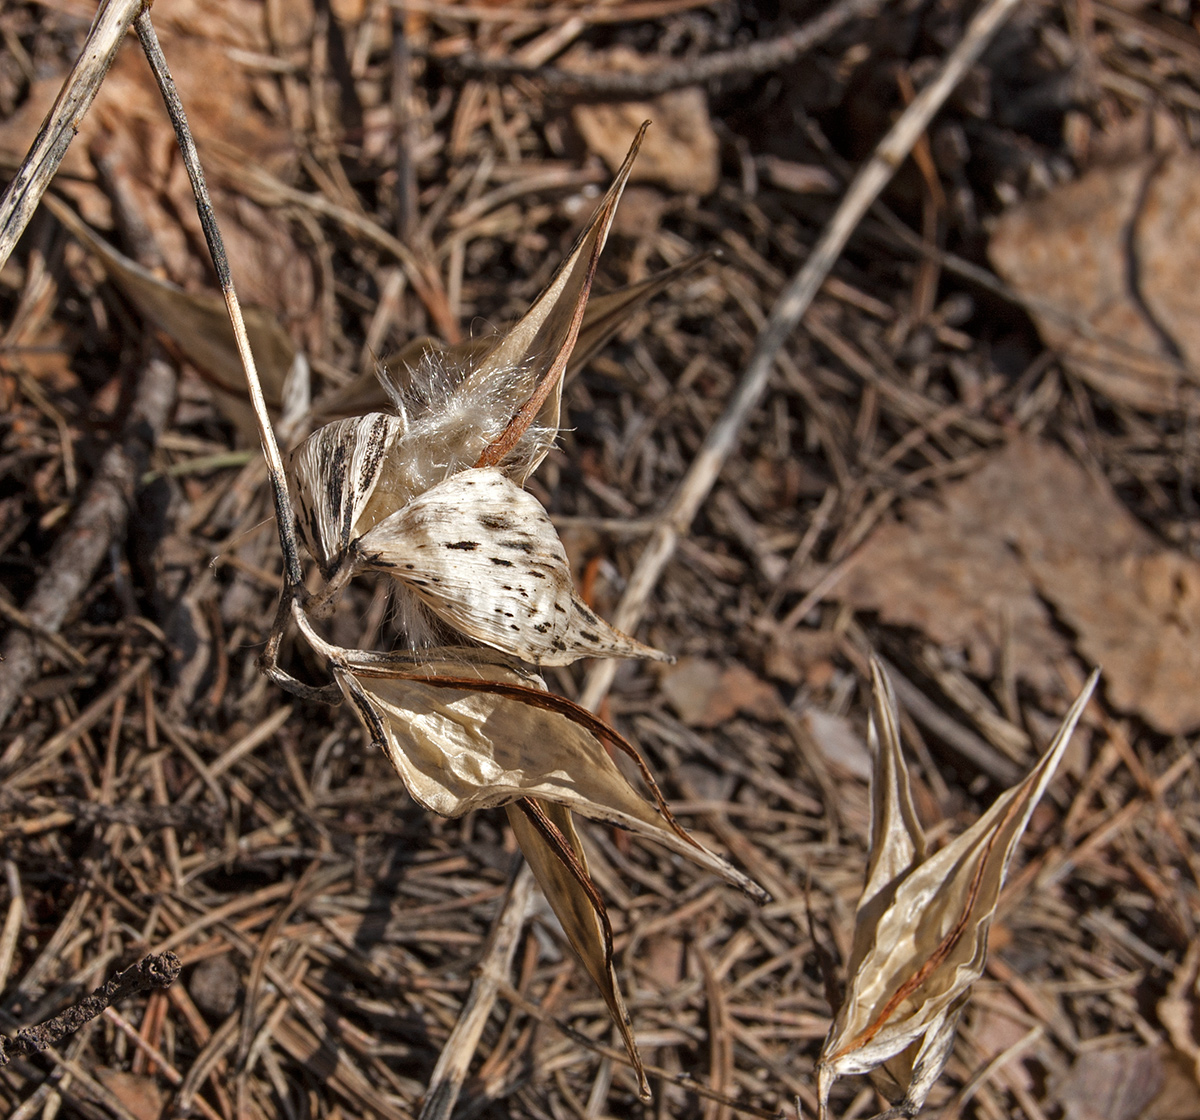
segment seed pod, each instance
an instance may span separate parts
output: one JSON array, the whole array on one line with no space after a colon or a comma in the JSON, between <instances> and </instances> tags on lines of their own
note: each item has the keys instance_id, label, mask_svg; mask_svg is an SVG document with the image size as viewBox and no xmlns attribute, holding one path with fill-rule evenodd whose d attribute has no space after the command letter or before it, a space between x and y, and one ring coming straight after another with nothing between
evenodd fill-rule
<instances>
[{"instance_id":1,"label":"seed pod","mask_svg":"<svg viewBox=\"0 0 1200 1120\"><path fill-rule=\"evenodd\" d=\"M385 570L417 595L432 612L463 634L534 664L567 665L581 657L642 657L668 661L670 656L643 645L610 627L574 594L566 553L549 518L538 501L495 468L468 469L425 491L364 535L357 546L364 566Z\"/></svg>"},{"instance_id":2,"label":"seed pod","mask_svg":"<svg viewBox=\"0 0 1200 1120\"><path fill-rule=\"evenodd\" d=\"M605 904L590 875L586 853L574 826L571 811L560 805L536 799L522 799L505 807L519 847L579 959L600 992L619 1031L637 1075L642 1100L649 1100L651 1095L629 1015L617 979L614 960L612 931Z\"/></svg>"},{"instance_id":3,"label":"seed pod","mask_svg":"<svg viewBox=\"0 0 1200 1120\"><path fill-rule=\"evenodd\" d=\"M530 796L554 802L590 818L623 827L668 847L760 899L766 896L756 884L689 836L671 817L644 764L631 745L591 713L547 691L541 679L501 665L433 660L401 676L396 668L381 668L377 657L336 664L333 674L375 743L388 755L414 799L427 809L449 818ZM600 737L634 758L657 800L653 805L638 793L615 765Z\"/></svg>"},{"instance_id":4,"label":"seed pod","mask_svg":"<svg viewBox=\"0 0 1200 1120\"><path fill-rule=\"evenodd\" d=\"M365 416L333 422L313 432L291 455L289 465L290 484L297 507L297 522L303 538L327 580L341 564L354 541L373 524L364 517L378 483L383 464L405 428L400 417L374 412Z\"/></svg>"},{"instance_id":5,"label":"seed pod","mask_svg":"<svg viewBox=\"0 0 1200 1120\"><path fill-rule=\"evenodd\" d=\"M872 784L872 831L867 883L857 910L848 990L826 1040L816 1069L821 1118L826 1117L829 1092L837 1077L869 1072L878 1089L906 1116L919 1111L950 1054L959 1012L986 962L988 932L1011 859L1032 812L1052 778L1099 676L1092 676L1039 763L1024 781L1005 792L971 828L933 855L925 858L926 841L916 822L899 736L899 718L895 700L882 668L873 663L872 743L878 747Z\"/></svg>"}]
</instances>

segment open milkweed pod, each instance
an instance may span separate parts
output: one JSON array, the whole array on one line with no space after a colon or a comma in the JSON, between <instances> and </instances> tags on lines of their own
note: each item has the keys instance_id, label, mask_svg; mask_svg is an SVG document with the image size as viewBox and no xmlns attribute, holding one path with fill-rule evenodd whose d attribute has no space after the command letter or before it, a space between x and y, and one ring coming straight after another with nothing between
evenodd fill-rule
<instances>
[{"instance_id":1,"label":"open milkweed pod","mask_svg":"<svg viewBox=\"0 0 1200 1120\"><path fill-rule=\"evenodd\" d=\"M398 396L402 399L411 393L410 383L424 366L434 362L446 371L469 370L496 346L500 336L498 332L467 339L455 344L447 344L430 336L423 336L412 340L382 360L380 369L367 369L348 384L325 396L317 405L318 416L324 421L383 410ZM643 280L600 295L592 294L588 299L576 342L568 360L564 383L582 368L642 307L672 284L719 256L718 252L710 250L698 253Z\"/></svg>"},{"instance_id":2,"label":"open milkweed pod","mask_svg":"<svg viewBox=\"0 0 1200 1120\"><path fill-rule=\"evenodd\" d=\"M831 1084L842 1075L870 1073L877 1087L906 1116L918 1113L950 1054L958 1014L985 965L988 933L1008 867L1032 812L1052 778L1097 681L1094 672L1040 761L1024 781L1006 791L972 827L932 856L924 856L925 841L913 813L907 773L902 760L897 706L882 668L873 663L873 722L878 749L872 785L872 837L866 889L857 911L848 990L823 1047L817 1068L820 1115L826 1117Z\"/></svg>"},{"instance_id":3,"label":"open milkweed pod","mask_svg":"<svg viewBox=\"0 0 1200 1120\"><path fill-rule=\"evenodd\" d=\"M290 457L289 473L301 530L326 579L348 559L349 548L361 535L431 487L472 466L495 466L521 486L544 458L558 433L563 375L578 338L597 264L646 126L642 127L608 192L563 264L526 314L509 331L495 339L474 340L449 348L427 339L409 344L411 362L386 389L395 413L375 412L326 424L306 439ZM614 308L604 304L597 331L607 332Z\"/></svg>"},{"instance_id":4,"label":"open milkweed pod","mask_svg":"<svg viewBox=\"0 0 1200 1120\"><path fill-rule=\"evenodd\" d=\"M505 428L481 453L476 466L496 466L511 460L509 472L522 485L548 452L559 429L563 378L583 321L588 298L600 256L649 122L641 125L610 188L562 266L525 315L492 348L462 382L458 392L468 398L496 377L504 378L514 410ZM522 441L529 445L518 453Z\"/></svg>"},{"instance_id":5,"label":"open milkweed pod","mask_svg":"<svg viewBox=\"0 0 1200 1120\"><path fill-rule=\"evenodd\" d=\"M589 873L586 854L573 823L571 812L561 805L534 799L523 799L505 806L513 832L534 876L579 959L600 992L619 1031L639 1081L639 1093L647 1101L651 1095L629 1015L618 982L614 963L612 930L604 904Z\"/></svg>"},{"instance_id":6,"label":"open milkweed pod","mask_svg":"<svg viewBox=\"0 0 1200 1120\"><path fill-rule=\"evenodd\" d=\"M652 840L715 873L757 900L767 898L761 887L687 834L671 815L640 755L626 740L592 713L547 690L539 677L502 664L448 659L444 653L422 660L345 650L323 641L297 606L292 615L314 649L328 659L334 676L373 741L388 756L413 798L426 809L450 818L528 797L553 801L587 817L621 827ZM655 802L646 801L623 775L605 749L605 741L634 760ZM464 649L456 652L470 658L481 651Z\"/></svg>"},{"instance_id":7,"label":"open milkweed pod","mask_svg":"<svg viewBox=\"0 0 1200 1120\"><path fill-rule=\"evenodd\" d=\"M423 347L415 366L407 368L394 385L383 384L406 423L405 435L385 462L376 491L379 501L390 502L389 514L404 500L469 466L496 466L521 485L546 456L558 433L563 376L577 339L599 259L646 127L635 138L624 163L589 223L545 290L515 325L485 347L470 341L458 348Z\"/></svg>"},{"instance_id":8,"label":"open milkweed pod","mask_svg":"<svg viewBox=\"0 0 1200 1120\"><path fill-rule=\"evenodd\" d=\"M465 635L533 664L566 665L582 657L642 657L671 661L670 656L639 643L609 626L574 594L566 551L541 503L494 467L463 471L430 488L362 536L356 547L363 566L386 571L421 599L434 614Z\"/></svg>"},{"instance_id":9,"label":"open milkweed pod","mask_svg":"<svg viewBox=\"0 0 1200 1120\"><path fill-rule=\"evenodd\" d=\"M368 503L373 494L386 456L405 428L400 417L383 413L375 413L339 421L321 427L298 446L289 459L289 474L297 509L297 525L324 578L328 580L347 557L354 542L371 527L363 521Z\"/></svg>"}]
</instances>

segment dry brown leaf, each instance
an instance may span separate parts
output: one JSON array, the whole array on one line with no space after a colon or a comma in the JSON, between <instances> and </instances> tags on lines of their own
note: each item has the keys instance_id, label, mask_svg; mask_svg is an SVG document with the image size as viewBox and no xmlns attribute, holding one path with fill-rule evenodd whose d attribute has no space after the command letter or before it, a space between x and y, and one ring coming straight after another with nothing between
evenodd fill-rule
<instances>
[{"instance_id":1,"label":"dry brown leaf","mask_svg":"<svg viewBox=\"0 0 1200 1120\"><path fill-rule=\"evenodd\" d=\"M1056 1088L1054 1095L1063 1111L1063 1120L1146 1120L1148 1107L1158 1095L1166 1080L1162 1053L1146 1046L1096 1046L1082 1050L1075 1059L1069 1073Z\"/></svg>"},{"instance_id":2,"label":"dry brown leaf","mask_svg":"<svg viewBox=\"0 0 1200 1120\"><path fill-rule=\"evenodd\" d=\"M612 930L603 901L590 877L585 849L574 827L571 812L561 805L530 799L506 805L509 821L523 854L573 948L603 998L620 1033L639 1080L641 1098L649 1100L651 1094L628 1011L618 984L613 956Z\"/></svg>"},{"instance_id":3,"label":"dry brown leaf","mask_svg":"<svg viewBox=\"0 0 1200 1120\"><path fill-rule=\"evenodd\" d=\"M920 629L939 644L965 651L971 670L988 679L996 674L1005 640L1011 642L1011 663L1021 676L1043 689L1055 689L1057 678L1051 667L1069 651L1011 542L1019 535L1035 541L1084 529L1075 539L1091 540L1093 527L1108 533L1108 514L1129 517L1114 499L1106 495L1061 451L1033 441L1016 440L963 480L942 488L935 499L911 501L902 507L903 520L884 525L869 538L833 594L861 610L876 610L886 622Z\"/></svg>"},{"instance_id":4,"label":"dry brown leaf","mask_svg":"<svg viewBox=\"0 0 1200 1120\"><path fill-rule=\"evenodd\" d=\"M257 425L246 395L243 370L224 299L213 291L188 292L144 268L109 245L83 222L68 206L49 194L42 201L61 223L96 256L108 276L149 323L175 341L183 357L207 375L218 392L218 403L248 443L257 441ZM277 411L285 394L285 385L296 360L298 350L272 311L248 303L242 308L247 331L268 406Z\"/></svg>"},{"instance_id":5,"label":"dry brown leaf","mask_svg":"<svg viewBox=\"0 0 1200 1120\"><path fill-rule=\"evenodd\" d=\"M206 301L214 285L189 181L158 88L135 36L128 36L66 155L56 187L75 201L88 225L106 231L114 225L110 201L99 185L97 167L102 163L161 252L167 280ZM176 0L155 13L155 23L201 153L219 145L242 161L271 169L274 174L289 177L298 158L285 119L262 110L262 75L233 61L230 51L270 52L261 6L225 0ZM296 242L286 219L277 212L261 209L234 191L224 190L219 172L209 185L241 299L264 308L301 334L315 306L315 284L309 256ZM22 109L0 125L0 152L21 156L62 84L63 74L40 75ZM226 388L245 398L239 378L205 366ZM230 327L213 322L213 331L224 339ZM161 315L152 320L162 330Z\"/></svg>"},{"instance_id":6,"label":"dry brown leaf","mask_svg":"<svg viewBox=\"0 0 1200 1120\"><path fill-rule=\"evenodd\" d=\"M1011 208L998 220L989 247L990 258L1001 275L1027 300L1041 300L1088 324L1094 337L1084 337L1076 328L1031 302L1030 310L1047 345L1062 351L1077 374L1116 401L1156 413L1181 407L1183 386L1196 384L1200 363L1200 292L1193 283L1200 261L1200 157L1193 153L1179 153L1096 169L1038 199Z\"/></svg>"},{"instance_id":7,"label":"dry brown leaf","mask_svg":"<svg viewBox=\"0 0 1200 1120\"><path fill-rule=\"evenodd\" d=\"M153 1077L100 1066L95 1072L97 1079L121 1104L135 1120L161 1120L166 1106L166 1095Z\"/></svg>"},{"instance_id":8,"label":"dry brown leaf","mask_svg":"<svg viewBox=\"0 0 1200 1120\"><path fill-rule=\"evenodd\" d=\"M590 149L600 155L613 170L620 165L630 132L647 119L655 122L634 175L635 181L654 182L678 192L712 193L720 179L719 142L709 116L706 94L697 86L660 94L649 101L579 103L572 109L572 119ZM654 63L626 47L618 46L598 55L579 47L564 56L563 62L579 72L606 71L643 72Z\"/></svg>"},{"instance_id":9,"label":"dry brown leaf","mask_svg":"<svg viewBox=\"0 0 1200 1120\"><path fill-rule=\"evenodd\" d=\"M1091 663L1105 666L1107 690L1114 703L1166 733L1186 733L1200 726L1200 647L1193 638L1200 629L1200 565L1181 553L1161 547L1102 480L1095 479L1059 448L1022 437L992 455L981 469L942 490L936 499L914 501L903 507L903 521L884 526L869 539L835 594L860 609L877 610L886 621L920 628L938 643L966 651L972 669L987 678L996 674L1003 642L1008 641L1014 672L1039 687L1057 692L1055 664L1068 649L1051 613L1076 632L1078 649Z\"/></svg>"},{"instance_id":10,"label":"dry brown leaf","mask_svg":"<svg viewBox=\"0 0 1200 1120\"><path fill-rule=\"evenodd\" d=\"M976 824L932 856L925 857L925 840L916 820L899 738L899 712L882 667L873 663L872 743L878 747L872 789L872 831L865 889L857 911L847 993L826 1040L818 1065L818 1093L822 1116L827 1115L828 1093L837 1077L869 1072L878 1089L910 1116L920 1109L949 1056L959 1013L986 960L988 933L1007 869L1032 811L1052 778L1097 680L1094 673L1038 765L1024 781L1004 793Z\"/></svg>"},{"instance_id":11,"label":"dry brown leaf","mask_svg":"<svg viewBox=\"0 0 1200 1120\"><path fill-rule=\"evenodd\" d=\"M1119 557L1099 559L1082 553L1031 557L1029 562L1038 590L1054 604L1057 613L1076 634L1079 651L1092 664L1105 666L1107 697L1119 710L1139 713L1155 730L1172 735L1189 734L1200 726L1200 564L1176 551L1161 550L1146 554L1130 553Z\"/></svg>"},{"instance_id":12,"label":"dry brown leaf","mask_svg":"<svg viewBox=\"0 0 1200 1120\"><path fill-rule=\"evenodd\" d=\"M689 656L661 674L660 683L663 694L685 724L696 727L715 727L723 724L744 710L768 719L777 715L780 701L776 690L738 662L723 668L718 662Z\"/></svg>"}]
</instances>

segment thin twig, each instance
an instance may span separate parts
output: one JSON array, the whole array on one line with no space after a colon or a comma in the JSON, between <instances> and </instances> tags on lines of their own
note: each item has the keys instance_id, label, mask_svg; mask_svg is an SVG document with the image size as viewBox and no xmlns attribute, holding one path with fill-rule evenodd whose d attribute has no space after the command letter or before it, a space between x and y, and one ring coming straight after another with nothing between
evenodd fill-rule
<instances>
[{"instance_id":1,"label":"thin twig","mask_svg":"<svg viewBox=\"0 0 1200 1120\"><path fill-rule=\"evenodd\" d=\"M171 951L147 957L120 973L94 992L63 1012L41 1024L20 1030L14 1039L0 1038L0 1066L4 1066L14 1059L42 1052L58 1043L64 1037L75 1032L115 1003L143 991L168 988L177 978L182 966L179 958Z\"/></svg>"},{"instance_id":2,"label":"thin twig","mask_svg":"<svg viewBox=\"0 0 1200 1120\"><path fill-rule=\"evenodd\" d=\"M418 1120L448 1120L454 1109L478 1044L502 986L506 984L519 938L536 896L535 882L528 864L524 862L513 880L503 905L494 923L473 984L453 1029L448 1037L435 1066Z\"/></svg>"},{"instance_id":3,"label":"thin twig","mask_svg":"<svg viewBox=\"0 0 1200 1120\"><path fill-rule=\"evenodd\" d=\"M472 54L461 54L437 60L442 67L454 75L512 79L518 77L534 80L549 90L566 95L597 95L638 99L734 76L747 78L777 70L792 63L854 19L873 16L884 0L840 0L814 19L778 37L714 53L695 59L657 59L641 73L607 71L592 73L565 70L551 67L531 67L509 58L490 58Z\"/></svg>"},{"instance_id":4,"label":"thin twig","mask_svg":"<svg viewBox=\"0 0 1200 1120\"><path fill-rule=\"evenodd\" d=\"M105 0L94 21L80 56L65 81L56 101L47 115L30 150L0 201L0 268L4 265L25 228L49 182L56 172L103 80L130 25L141 11L145 0Z\"/></svg>"},{"instance_id":5,"label":"thin twig","mask_svg":"<svg viewBox=\"0 0 1200 1120\"><path fill-rule=\"evenodd\" d=\"M679 539L688 529L734 448L743 423L765 392L776 357L803 317L856 227L908 154L944 102L1021 0L989 0L971 22L962 40L945 61L938 75L912 102L877 147L869 162L860 170L806 262L779 296L759 336L740 383L723 416L714 424L639 560L613 619L614 626L626 632L634 631L662 571L673 555ZM616 661L597 662L586 679L579 703L586 708L595 705L611 686L617 667Z\"/></svg>"}]
</instances>

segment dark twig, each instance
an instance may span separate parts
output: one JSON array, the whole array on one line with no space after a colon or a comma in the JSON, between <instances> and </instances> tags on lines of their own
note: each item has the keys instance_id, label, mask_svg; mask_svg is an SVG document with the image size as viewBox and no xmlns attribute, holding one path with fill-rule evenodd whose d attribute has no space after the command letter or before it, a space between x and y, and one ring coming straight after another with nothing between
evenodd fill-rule
<instances>
[{"instance_id":1,"label":"dark twig","mask_svg":"<svg viewBox=\"0 0 1200 1120\"><path fill-rule=\"evenodd\" d=\"M532 79L549 90L568 95L599 95L630 98L649 97L688 86L704 84L728 77L752 77L792 63L854 19L873 16L884 0L842 0L800 27L775 38L692 59L672 60L658 59L642 73L612 72L587 73L548 67L529 67L505 58L486 58L472 53L436 60L450 75Z\"/></svg>"},{"instance_id":2,"label":"dark twig","mask_svg":"<svg viewBox=\"0 0 1200 1120\"><path fill-rule=\"evenodd\" d=\"M150 451L166 423L175 399L175 372L164 360L151 358L139 378L132 413L119 443L108 449L64 533L56 540L47 568L23 609L36 628L32 632L16 629L10 631L0 651L0 725L8 717L39 665L37 632L56 633L91 582L112 541L121 539L127 523L133 494L148 465Z\"/></svg>"},{"instance_id":3,"label":"dark twig","mask_svg":"<svg viewBox=\"0 0 1200 1120\"><path fill-rule=\"evenodd\" d=\"M15 1059L42 1052L76 1031L119 1001L143 991L168 988L177 978L182 966L180 960L172 951L147 957L120 973L92 994L58 1015L39 1025L21 1029L13 1039L0 1038L0 1067Z\"/></svg>"}]
</instances>

